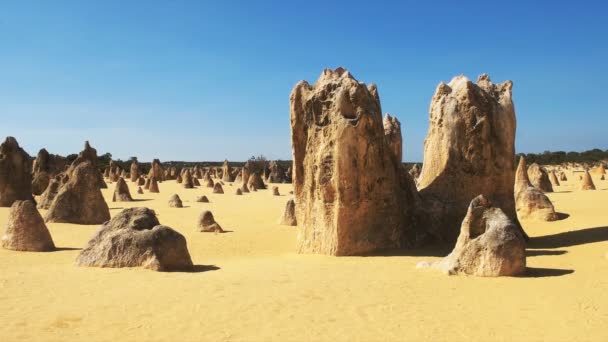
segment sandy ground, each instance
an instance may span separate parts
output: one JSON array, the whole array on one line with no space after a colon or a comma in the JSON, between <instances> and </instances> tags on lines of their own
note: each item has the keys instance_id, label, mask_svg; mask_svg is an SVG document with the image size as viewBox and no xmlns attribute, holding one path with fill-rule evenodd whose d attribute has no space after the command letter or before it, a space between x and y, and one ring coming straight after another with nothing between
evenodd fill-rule
<instances>
[{"instance_id":1,"label":"sandy ground","mask_svg":"<svg viewBox=\"0 0 608 342\"><path fill-rule=\"evenodd\" d=\"M46 253L0 251L0 341L271 341L399 341L404 340L461 341L608 341L608 181L601 181L594 175L598 191L578 191L574 176L549 196L559 211L569 215L565 220L548 223L524 222L525 228L533 238L528 251L528 276L513 278L450 277L433 270L417 270L414 265L423 260L436 260L447 252L440 247L374 257L331 257L294 254L295 228L276 224L290 195L275 197L267 190L235 197L235 186L225 185L225 195L213 195L208 188L184 189L173 181L160 184L160 194L137 195L134 186L128 181L132 194L139 202L109 204L113 215L128 206L147 206L157 210L161 223L172 227L186 236L196 271L191 273L162 273L139 269L80 268L73 265L76 256L98 227L66 224L48 224L59 251ZM196 217L205 209L211 209L216 219L230 233L220 234L194 232ZM187 208L168 208L167 199L177 192ZM205 193L212 203L195 203L194 198ZM0 223L6 222L9 208L0 208ZM278 185L282 194L288 194L291 185ZM107 200L111 199L112 183L104 193Z\"/></svg>"}]
</instances>

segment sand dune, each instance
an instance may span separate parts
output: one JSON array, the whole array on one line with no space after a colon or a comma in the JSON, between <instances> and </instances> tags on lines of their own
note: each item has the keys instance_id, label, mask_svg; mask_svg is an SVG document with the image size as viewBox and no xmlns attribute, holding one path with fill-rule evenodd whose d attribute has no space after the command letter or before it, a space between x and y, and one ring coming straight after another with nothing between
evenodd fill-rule
<instances>
[{"instance_id":1,"label":"sand dune","mask_svg":"<svg viewBox=\"0 0 608 342\"><path fill-rule=\"evenodd\" d=\"M127 183L136 202L111 202L114 183L102 191L113 216L125 207L146 206L156 210L160 222L177 230L186 237L193 262L197 265L193 273L165 273L139 269L104 269L73 266L76 256L98 227L51 223L47 225L59 251L46 253L17 252L0 249L0 320L2 341L161 340L188 341L292 341L313 340L336 341L384 341L407 340L462 341L540 340L559 341L608 341L608 303L608 182L592 175L598 191L579 191L578 178L569 174L569 179L548 195L558 211L568 218L553 222L522 222L531 239L528 250L528 271L525 277L509 278L448 277L440 273L417 270L414 265L423 260L437 260L449 252L449 245L370 257L334 257L295 254L296 228L277 224L289 195L273 196L270 189L236 196L236 185L224 185L225 195L213 194L210 188L185 189L174 181L159 183L160 193L138 195L132 182ZM211 210L219 224L229 232L222 234L195 232L196 218L205 209ZM184 208L170 208L166 202L174 192L183 200ZM9 208L0 208L0 222L6 222ZM196 203L195 197L205 194L212 203ZM292 185L280 184L280 194L289 194Z\"/></svg>"}]
</instances>

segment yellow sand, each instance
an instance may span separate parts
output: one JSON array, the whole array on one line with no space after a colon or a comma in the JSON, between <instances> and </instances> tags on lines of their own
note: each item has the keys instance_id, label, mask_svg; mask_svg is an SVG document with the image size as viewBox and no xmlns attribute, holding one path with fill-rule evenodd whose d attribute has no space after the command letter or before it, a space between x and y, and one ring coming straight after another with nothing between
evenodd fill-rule
<instances>
[{"instance_id":1,"label":"yellow sand","mask_svg":"<svg viewBox=\"0 0 608 342\"><path fill-rule=\"evenodd\" d=\"M414 265L423 260L435 260L446 252L439 247L381 257L331 257L294 254L295 228L276 224L289 195L290 185L279 185L280 191L288 196L275 197L267 190L235 197L235 186L225 185L225 195L213 195L208 188L184 189L173 181L160 184L160 194L136 195L134 186L128 182L134 197L143 201L130 203L110 203L112 215L129 206L149 206L157 211L160 221L185 235L193 262L198 265L196 273L162 273L139 269L107 269L74 267L73 260L97 227L65 224L48 224L56 245L64 250L47 253L31 253L0 250L0 341L136 341L396 341L400 340L465 341L608 341L608 190L608 183L593 175L598 191L578 191L578 179L569 174L571 180L549 195L558 210L570 215L566 220L549 223L523 222L533 240L528 254L529 277L501 278L450 277L433 270L417 270ZM219 234L194 232L196 218L203 209L211 209L217 220L229 233ZM177 192L187 208L168 208L167 199ZM195 196L205 194L212 200L207 204L194 202ZM6 223L8 208L0 208L0 222ZM111 200L112 184L103 194Z\"/></svg>"}]
</instances>

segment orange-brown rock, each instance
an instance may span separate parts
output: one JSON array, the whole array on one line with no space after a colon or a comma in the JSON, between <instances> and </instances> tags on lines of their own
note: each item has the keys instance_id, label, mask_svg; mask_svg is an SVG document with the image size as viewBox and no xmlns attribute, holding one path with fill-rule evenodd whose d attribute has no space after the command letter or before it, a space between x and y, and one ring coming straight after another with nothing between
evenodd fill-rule
<instances>
[{"instance_id":1,"label":"orange-brown rock","mask_svg":"<svg viewBox=\"0 0 608 342\"><path fill-rule=\"evenodd\" d=\"M528 174L531 184L536 188L544 192L553 192L553 188L550 180L547 171L536 163L532 163L528 169Z\"/></svg>"},{"instance_id":2,"label":"orange-brown rock","mask_svg":"<svg viewBox=\"0 0 608 342\"><path fill-rule=\"evenodd\" d=\"M100 174L90 161L85 160L79 163L71 170L71 174L68 181L60 187L59 191L49 209L46 216L46 222L61 222L88 225L100 224L110 219L110 212L101 192L98 181Z\"/></svg>"},{"instance_id":3,"label":"orange-brown rock","mask_svg":"<svg viewBox=\"0 0 608 342\"><path fill-rule=\"evenodd\" d=\"M596 190L596 188L592 179L588 171L588 170L585 169L584 173L581 180L580 189L583 190Z\"/></svg>"},{"instance_id":4,"label":"orange-brown rock","mask_svg":"<svg viewBox=\"0 0 608 342\"><path fill-rule=\"evenodd\" d=\"M519 219L534 219L544 221L553 221L558 219L558 216L550 199L541 191L531 185L528 176L525 157L521 156L516 173L514 191L517 215Z\"/></svg>"},{"instance_id":5,"label":"orange-brown rock","mask_svg":"<svg viewBox=\"0 0 608 342\"><path fill-rule=\"evenodd\" d=\"M180 198L177 194L175 194L171 196L168 203L169 205L169 207L176 208L183 208L183 204L181 199Z\"/></svg>"},{"instance_id":6,"label":"orange-brown rock","mask_svg":"<svg viewBox=\"0 0 608 342\"><path fill-rule=\"evenodd\" d=\"M59 174L52 179L47 187L47 189L43 192L38 201L37 208L40 209L49 209L51 205L59 191L60 188L63 183L62 178Z\"/></svg>"},{"instance_id":7,"label":"orange-brown rock","mask_svg":"<svg viewBox=\"0 0 608 342\"><path fill-rule=\"evenodd\" d=\"M34 161L32 171L32 193L35 195L41 195L46 189L51 179L66 169L67 163L65 158L58 155L49 154L47 150L43 148L39 151L35 160Z\"/></svg>"},{"instance_id":8,"label":"orange-brown rock","mask_svg":"<svg viewBox=\"0 0 608 342\"><path fill-rule=\"evenodd\" d=\"M383 118L384 135L387 143L392 152L394 157L399 164L402 160L402 142L401 125L399 121L396 117L392 117L389 113L386 113L384 119Z\"/></svg>"},{"instance_id":9,"label":"orange-brown rock","mask_svg":"<svg viewBox=\"0 0 608 342\"><path fill-rule=\"evenodd\" d=\"M162 182L164 179L164 171L160 162L159 159L154 159L152 163L151 168L148 174L149 179L150 178L154 177L157 181L158 182Z\"/></svg>"},{"instance_id":10,"label":"orange-brown rock","mask_svg":"<svg viewBox=\"0 0 608 342\"><path fill-rule=\"evenodd\" d=\"M150 185L148 191L151 193L159 193L159 188L157 180L153 175L150 179Z\"/></svg>"},{"instance_id":11,"label":"orange-brown rock","mask_svg":"<svg viewBox=\"0 0 608 342\"><path fill-rule=\"evenodd\" d=\"M252 185L256 188L256 190L260 189L265 189L266 187L262 178L258 172L254 172L249 176L247 184L251 189Z\"/></svg>"},{"instance_id":12,"label":"orange-brown rock","mask_svg":"<svg viewBox=\"0 0 608 342\"><path fill-rule=\"evenodd\" d=\"M216 183L215 182L212 193L218 194L222 194L224 193L223 188L220 182Z\"/></svg>"},{"instance_id":13,"label":"orange-brown rock","mask_svg":"<svg viewBox=\"0 0 608 342\"><path fill-rule=\"evenodd\" d=\"M224 232L222 228L215 220L211 211L204 211L199 217L197 227L198 232L214 232L219 233Z\"/></svg>"},{"instance_id":14,"label":"orange-brown rock","mask_svg":"<svg viewBox=\"0 0 608 342\"><path fill-rule=\"evenodd\" d=\"M222 180L226 182L232 182L233 180L233 179L230 166L229 165L228 160L225 160L222 169Z\"/></svg>"},{"instance_id":15,"label":"orange-brown rock","mask_svg":"<svg viewBox=\"0 0 608 342\"><path fill-rule=\"evenodd\" d=\"M289 200L288 200L283 214L280 220L279 219L279 224L284 225L293 226L297 226L297 220L295 214L295 202L293 198Z\"/></svg>"},{"instance_id":16,"label":"orange-brown rock","mask_svg":"<svg viewBox=\"0 0 608 342\"><path fill-rule=\"evenodd\" d=\"M10 207L17 200L33 200L32 191L32 163L28 154L19 145L16 139L12 137L7 137L4 142L0 145L0 207Z\"/></svg>"},{"instance_id":17,"label":"orange-brown rock","mask_svg":"<svg viewBox=\"0 0 608 342\"><path fill-rule=\"evenodd\" d=\"M12 204L9 213L8 223L1 242L3 248L18 251L32 251L41 252L54 250L55 246L49 231L46 226L43 219L35 206L34 202L29 200L24 201L18 200Z\"/></svg>"},{"instance_id":18,"label":"orange-brown rock","mask_svg":"<svg viewBox=\"0 0 608 342\"><path fill-rule=\"evenodd\" d=\"M137 182L140 176L140 172L139 165L137 159L133 159L133 160L130 167L130 178L132 182Z\"/></svg>"},{"instance_id":19,"label":"orange-brown rock","mask_svg":"<svg viewBox=\"0 0 608 342\"><path fill-rule=\"evenodd\" d=\"M112 201L115 202L128 202L133 201L129 188L123 177L119 177L116 183L115 190L114 192Z\"/></svg>"}]
</instances>

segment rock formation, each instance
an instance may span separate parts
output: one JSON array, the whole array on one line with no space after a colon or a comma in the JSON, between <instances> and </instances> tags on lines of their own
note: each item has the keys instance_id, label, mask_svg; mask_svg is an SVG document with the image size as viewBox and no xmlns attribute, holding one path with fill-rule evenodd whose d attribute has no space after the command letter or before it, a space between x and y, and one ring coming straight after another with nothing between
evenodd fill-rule
<instances>
[{"instance_id":1,"label":"rock formation","mask_svg":"<svg viewBox=\"0 0 608 342\"><path fill-rule=\"evenodd\" d=\"M280 225L296 226L297 224L297 220L295 214L295 202L293 198L289 200L288 200L286 204L285 210L279 222Z\"/></svg>"},{"instance_id":2,"label":"rock formation","mask_svg":"<svg viewBox=\"0 0 608 342\"><path fill-rule=\"evenodd\" d=\"M401 125L399 121L396 117L393 117L387 112L383 120L384 134L387 143L392 152L394 157L399 164L402 160L402 144Z\"/></svg>"},{"instance_id":3,"label":"rock formation","mask_svg":"<svg viewBox=\"0 0 608 342\"><path fill-rule=\"evenodd\" d=\"M224 192L221 184L219 182L214 185L212 193L221 194L225 193Z\"/></svg>"},{"instance_id":4,"label":"rock formation","mask_svg":"<svg viewBox=\"0 0 608 342\"><path fill-rule=\"evenodd\" d=\"M160 224L153 210L146 208L130 208L124 210L102 225L78 256L75 263L79 266L100 267L141 267L157 271L168 271L191 270L193 266L187 247L186 238L171 228Z\"/></svg>"},{"instance_id":5,"label":"rock formation","mask_svg":"<svg viewBox=\"0 0 608 342\"><path fill-rule=\"evenodd\" d=\"M6 249L21 251L34 251L38 252L55 250L55 246L43 219L35 206L33 201L25 200L27 201L16 200L11 206L5 233L2 238L2 247Z\"/></svg>"},{"instance_id":6,"label":"rock formation","mask_svg":"<svg viewBox=\"0 0 608 342\"><path fill-rule=\"evenodd\" d=\"M140 174L139 165L137 159L133 159L133 160L130 167L130 178L132 182L135 182L139 180Z\"/></svg>"},{"instance_id":7,"label":"rock formation","mask_svg":"<svg viewBox=\"0 0 608 342\"><path fill-rule=\"evenodd\" d=\"M241 191L244 193L249 193L250 191L246 183L243 183L241 187Z\"/></svg>"},{"instance_id":8,"label":"rock formation","mask_svg":"<svg viewBox=\"0 0 608 342\"><path fill-rule=\"evenodd\" d=\"M216 222L211 211L205 211L199 216L198 221L197 230L200 232L213 232L220 233L224 232L220 225Z\"/></svg>"},{"instance_id":9,"label":"rock formation","mask_svg":"<svg viewBox=\"0 0 608 342\"><path fill-rule=\"evenodd\" d=\"M60 187L59 191L49 209L46 216L46 222L61 222L87 225L100 224L110 219L110 212L99 187L98 179L101 175L90 161L82 161L72 170L68 181Z\"/></svg>"},{"instance_id":10,"label":"rock formation","mask_svg":"<svg viewBox=\"0 0 608 342\"><path fill-rule=\"evenodd\" d=\"M71 164L68 168L65 173L68 177L68 179L71 178L74 171L80 164L88 162L95 169L96 179L97 179L96 183L98 188L107 188L107 186L103 178L104 178L102 173L98 172L99 168L97 153L96 149L91 146L88 141L85 141L85 145L83 151L80 152L78 156Z\"/></svg>"},{"instance_id":11,"label":"rock formation","mask_svg":"<svg viewBox=\"0 0 608 342\"><path fill-rule=\"evenodd\" d=\"M39 199L37 206L38 209L49 209L51 205L59 191L60 188L63 184L62 177L58 175L53 178L50 182L46 190L42 194Z\"/></svg>"},{"instance_id":12,"label":"rock formation","mask_svg":"<svg viewBox=\"0 0 608 342\"><path fill-rule=\"evenodd\" d=\"M51 179L63 171L64 171L67 165L65 158L58 155L49 154L47 150L43 148L39 151L35 160L34 161L32 171L32 193L35 195L41 195L46 189Z\"/></svg>"},{"instance_id":13,"label":"rock formation","mask_svg":"<svg viewBox=\"0 0 608 342\"><path fill-rule=\"evenodd\" d=\"M265 189L266 187L259 173L255 172L249 176L247 184L251 189L252 185L255 186L256 190L259 189Z\"/></svg>"},{"instance_id":14,"label":"rock formation","mask_svg":"<svg viewBox=\"0 0 608 342\"><path fill-rule=\"evenodd\" d=\"M462 75L454 78L448 84L440 83L432 99L430 109L430 124L424 147L424 157L422 170L418 182L418 188L424 201L423 205L429 219L427 227L436 238L447 241L454 241L459 233L458 223L464 218L471 200L481 193L504 211L508 217L516 221L515 206L513 192L515 169L515 153L514 146L516 126L515 112L512 100L512 82L508 81L501 84L493 84L488 75L483 74L475 84Z\"/></svg>"},{"instance_id":15,"label":"rock formation","mask_svg":"<svg viewBox=\"0 0 608 342\"><path fill-rule=\"evenodd\" d=\"M222 180L226 182L232 182L233 180L230 167L228 162L229 161L225 160L222 169Z\"/></svg>"},{"instance_id":16,"label":"rock formation","mask_svg":"<svg viewBox=\"0 0 608 342\"><path fill-rule=\"evenodd\" d=\"M10 207L16 200L33 200L32 191L32 163L29 156L19 145L15 138L11 137L7 137L4 142L0 145L0 207Z\"/></svg>"},{"instance_id":17,"label":"rock formation","mask_svg":"<svg viewBox=\"0 0 608 342\"><path fill-rule=\"evenodd\" d=\"M192 176L190 170L187 169L184 173L183 177L182 178L182 184L185 189L190 189L194 188L194 186Z\"/></svg>"},{"instance_id":18,"label":"rock formation","mask_svg":"<svg viewBox=\"0 0 608 342\"><path fill-rule=\"evenodd\" d=\"M420 174L420 168L418 164L414 164L410 170L408 172L411 177L415 180L416 180L419 178Z\"/></svg>"},{"instance_id":19,"label":"rock formation","mask_svg":"<svg viewBox=\"0 0 608 342\"><path fill-rule=\"evenodd\" d=\"M159 193L159 188L158 183L155 177L151 177L150 181L150 185L148 191L151 193Z\"/></svg>"},{"instance_id":20,"label":"rock formation","mask_svg":"<svg viewBox=\"0 0 608 342\"><path fill-rule=\"evenodd\" d=\"M549 171L548 174L550 181L553 187L554 186L560 186L560 183L554 171Z\"/></svg>"},{"instance_id":21,"label":"rock formation","mask_svg":"<svg viewBox=\"0 0 608 342\"><path fill-rule=\"evenodd\" d=\"M450 275L462 274L487 277L512 276L522 274L526 268L525 240L515 225L500 208L493 207L487 199L481 195L472 200L466 216L462 222L461 231L453 251L441 261L433 263L419 263L418 268L432 267L437 268Z\"/></svg>"},{"instance_id":22,"label":"rock formation","mask_svg":"<svg viewBox=\"0 0 608 342\"><path fill-rule=\"evenodd\" d=\"M563 171L559 173L561 174L560 175L559 180L562 181L566 181L568 180L566 175Z\"/></svg>"},{"instance_id":23,"label":"rock formation","mask_svg":"<svg viewBox=\"0 0 608 342\"><path fill-rule=\"evenodd\" d=\"M285 174L285 170L281 167L277 161L271 161L269 165L269 169L270 171L268 175L267 182L270 183L282 183L286 182Z\"/></svg>"},{"instance_id":24,"label":"rock formation","mask_svg":"<svg viewBox=\"0 0 608 342\"><path fill-rule=\"evenodd\" d=\"M558 219L558 216L551 201L542 191L532 186L529 180L527 170L525 158L521 155L516 174L514 191L517 215L519 219L535 219L543 221L553 221Z\"/></svg>"},{"instance_id":25,"label":"rock formation","mask_svg":"<svg viewBox=\"0 0 608 342\"><path fill-rule=\"evenodd\" d=\"M553 188L547 172L544 168L540 167L537 163L532 163L528 169L528 174L531 184L536 188L544 192L553 192Z\"/></svg>"},{"instance_id":26,"label":"rock formation","mask_svg":"<svg viewBox=\"0 0 608 342\"><path fill-rule=\"evenodd\" d=\"M274 186L272 189L274 197L275 196L280 196L279 190L278 187Z\"/></svg>"},{"instance_id":27,"label":"rock formation","mask_svg":"<svg viewBox=\"0 0 608 342\"><path fill-rule=\"evenodd\" d=\"M207 197L203 195L204 196L199 196L196 198L196 202L205 203L209 203L209 201Z\"/></svg>"},{"instance_id":28,"label":"rock formation","mask_svg":"<svg viewBox=\"0 0 608 342\"><path fill-rule=\"evenodd\" d=\"M183 206L182 202L180 198L177 194L175 194L171 196L168 203L169 205L169 207L176 208L183 208Z\"/></svg>"},{"instance_id":29,"label":"rock formation","mask_svg":"<svg viewBox=\"0 0 608 342\"><path fill-rule=\"evenodd\" d=\"M164 179L164 172L161 164L159 160L160 159L154 159L152 163L151 168L148 174L148 178L152 178L152 177L156 178L157 182L162 182Z\"/></svg>"},{"instance_id":30,"label":"rock formation","mask_svg":"<svg viewBox=\"0 0 608 342\"><path fill-rule=\"evenodd\" d=\"M237 188L235 192L235 195L239 195L237 196L243 195L243 193L241 189L239 188Z\"/></svg>"},{"instance_id":31,"label":"rock formation","mask_svg":"<svg viewBox=\"0 0 608 342\"><path fill-rule=\"evenodd\" d=\"M596 190L596 188L592 179L587 169L586 171L586 168L582 177L580 188L582 190Z\"/></svg>"},{"instance_id":32,"label":"rock formation","mask_svg":"<svg viewBox=\"0 0 608 342\"><path fill-rule=\"evenodd\" d=\"M129 188L123 177L120 177L117 182L116 185L112 201L115 202L128 202L133 201Z\"/></svg>"},{"instance_id":33,"label":"rock formation","mask_svg":"<svg viewBox=\"0 0 608 342\"><path fill-rule=\"evenodd\" d=\"M137 192L139 194L143 194L144 192L142 188L140 187L142 186L139 186Z\"/></svg>"},{"instance_id":34,"label":"rock formation","mask_svg":"<svg viewBox=\"0 0 608 342\"><path fill-rule=\"evenodd\" d=\"M413 205L407 198L405 184L409 184L408 175L396 161L385 137L379 98L373 88L359 82L345 69L339 68L335 70L325 70L313 86L304 81L299 82L292 91L290 98L291 130L293 157L293 179L298 227L297 250L302 253L319 253L333 255L358 255L400 246L405 236L413 229L408 220L414 216L409 211ZM250 186L257 175L253 173L249 181Z\"/></svg>"}]
</instances>

